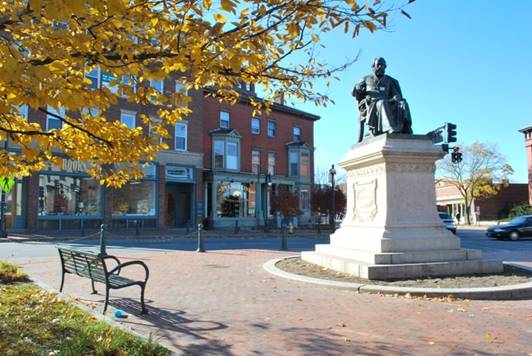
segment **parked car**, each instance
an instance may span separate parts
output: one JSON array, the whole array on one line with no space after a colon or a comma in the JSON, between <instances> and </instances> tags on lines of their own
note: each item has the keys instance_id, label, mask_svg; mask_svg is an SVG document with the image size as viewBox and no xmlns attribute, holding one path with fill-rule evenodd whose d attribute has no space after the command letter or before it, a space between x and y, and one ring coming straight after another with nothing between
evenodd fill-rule
<instances>
[{"instance_id":1,"label":"parked car","mask_svg":"<svg viewBox=\"0 0 532 356\"><path fill-rule=\"evenodd\" d=\"M486 232L487 236L499 239L507 238L513 241L517 241L521 237L532 237L532 215L524 215L515 218L506 224L501 224L493 226L488 228Z\"/></svg>"},{"instance_id":2,"label":"parked car","mask_svg":"<svg viewBox=\"0 0 532 356\"><path fill-rule=\"evenodd\" d=\"M456 234L457 228L455 223L452 217L448 214L444 212L439 212L438 214L448 230L452 232L454 234Z\"/></svg>"}]
</instances>

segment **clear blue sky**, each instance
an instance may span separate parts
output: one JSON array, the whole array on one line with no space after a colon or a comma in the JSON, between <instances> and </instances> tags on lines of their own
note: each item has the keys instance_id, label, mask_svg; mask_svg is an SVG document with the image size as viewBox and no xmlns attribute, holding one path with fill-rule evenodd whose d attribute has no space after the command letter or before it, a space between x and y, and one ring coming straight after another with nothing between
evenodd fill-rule
<instances>
[{"instance_id":1,"label":"clear blue sky","mask_svg":"<svg viewBox=\"0 0 532 356\"><path fill-rule=\"evenodd\" d=\"M335 82L327 93L337 103L326 108L317 108L311 104L297 105L298 108L320 115L322 119L315 124L315 154L316 168L323 171L328 169L332 163L337 163L355 141L358 128L358 115L351 91L356 81L371 70L370 66L374 57L381 56L387 60L387 73L399 80L404 97L408 100L413 118L413 132L423 134L447 121L458 124L458 143L469 144L477 141L497 144L516 172L510 178L512 182L527 183L527 161L523 135L518 130L532 125L532 30L529 17L532 12L532 1L526 0L500 1L492 0L453 0L446 1L418 0L407 8L413 20L394 14L389 32L365 33L353 40L350 36L341 36L337 33L324 38L327 49L320 54L330 63L339 64L344 58L353 57L360 51L359 61L341 75L341 82Z\"/></svg>"}]
</instances>

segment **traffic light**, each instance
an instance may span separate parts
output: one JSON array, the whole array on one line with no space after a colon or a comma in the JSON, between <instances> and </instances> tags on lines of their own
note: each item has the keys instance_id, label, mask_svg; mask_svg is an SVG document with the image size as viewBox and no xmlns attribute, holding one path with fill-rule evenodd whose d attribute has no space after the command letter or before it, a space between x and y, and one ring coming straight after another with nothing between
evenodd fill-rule
<instances>
[{"instance_id":1,"label":"traffic light","mask_svg":"<svg viewBox=\"0 0 532 356\"><path fill-rule=\"evenodd\" d=\"M453 151L451 154L451 159L452 163L458 163L462 161L462 154L460 151L459 147L455 147L454 146Z\"/></svg>"},{"instance_id":2,"label":"traffic light","mask_svg":"<svg viewBox=\"0 0 532 356\"><path fill-rule=\"evenodd\" d=\"M457 125L455 124L450 123L446 123L446 130L447 138L446 142L449 143L457 142Z\"/></svg>"}]
</instances>

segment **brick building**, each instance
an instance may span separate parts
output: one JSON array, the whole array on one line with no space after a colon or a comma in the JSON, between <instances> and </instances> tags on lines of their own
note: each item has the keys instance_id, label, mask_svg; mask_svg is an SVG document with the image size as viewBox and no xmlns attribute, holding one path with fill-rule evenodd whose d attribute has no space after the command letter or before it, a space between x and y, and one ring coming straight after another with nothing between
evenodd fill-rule
<instances>
[{"instance_id":1,"label":"brick building","mask_svg":"<svg viewBox=\"0 0 532 356\"><path fill-rule=\"evenodd\" d=\"M96 180L86 174L84 166L79 162L65 159L61 168L53 166L18 181L11 193L7 195L7 212L6 222L8 229L22 229L27 231L96 228L102 223L115 228L129 227L138 223L144 227L177 227L192 224L196 221L196 211L202 200L203 144L201 137L203 131L202 120L202 94L198 92L191 94L193 112L188 119L178 123L174 127L169 128L170 138L166 139L170 149L159 153L156 160L145 168L145 175L142 180L131 182L119 189L111 189L100 186ZM139 114L155 115L156 107L152 105L144 106L128 102L122 97L118 104L112 107L103 114L110 119L119 120L130 128L142 126ZM42 112L23 108L24 113L30 121L37 122L46 129L62 127L61 121ZM94 91L106 86L112 90L108 83L113 80L97 69L86 75L92 80ZM153 81L141 83L142 86L151 86L157 90L171 92L181 88L170 78L163 81ZM145 132L149 135L149 128L145 128Z\"/></svg>"},{"instance_id":2,"label":"brick building","mask_svg":"<svg viewBox=\"0 0 532 356\"><path fill-rule=\"evenodd\" d=\"M471 207L471 222L474 222L500 219L506 217L510 211L512 207L526 202L528 198L528 184L519 184L511 183L506 187L502 187L497 194L488 198L474 200ZM466 212L464 200L456 187L444 182L437 182L435 186L438 210L447 212L455 219L458 212L460 215L460 223L464 223L466 220L465 216Z\"/></svg>"},{"instance_id":3,"label":"brick building","mask_svg":"<svg viewBox=\"0 0 532 356\"><path fill-rule=\"evenodd\" d=\"M528 163L528 201L531 206L532 204L532 126L519 130L521 132L524 134L525 142L525 146L527 155Z\"/></svg>"},{"instance_id":4,"label":"brick building","mask_svg":"<svg viewBox=\"0 0 532 356\"><path fill-rule=\"evenodd\" d=\"M158 154L156 160L146 167L143 180L131 182L119 189L110 189L101 186L85 172L85 167L79 162L65 159L61 168L54 166L17 181L15 187L7 196L7 208L6 221L8 229L32 231L95 228L104 223L115 228L130 228L137 224L149 228L184 227L203 221L206 216L214 227L232 226L237 219L241 225L261 225L268 216L269 194L284 184L299 194L304 222L310 218L310 188L313 181L313 124L319 117L275 103L271 115L253 119L248 95L255 95L254 90L244 93L241 102L231 107L205 95L205 89L191 92L191 116L169 129L170 138L166 139L169 149ZM142 126L139 114L155 115L156 107L129 103L124 99L119 99L119 103L104 113L107 118L119 120L130 127ZM47 129L61 127L61 121L44 113L25 108L25 114L30 121L38 122ZM163 81L152 81L139 84L169 93L182 88L170 78ZM92 81L95 90L108 85L111 79L96 69L87 75ZM149 128L143 128L148 135ZM266 178L272 181L267 185Z\"/></svg>"},{"instance_id":5,"label":"brick building","mask_svg":"<svg viewBox=\"0 0 532 356\"><path fill-rule=\"evenodd\" d=\"M254 87L244 88L240 102L233 106L218 101L211 97L204 97L203 114L203 137L205 176L204 190L205 202L204 215L208 224L217 227L234 226L237 221L240 226L256 226L263 225L267 219L270 224L274 222L269 206L271 194L276 194L283 185L298 195L303 214L299 219L299 223L307 224L310 219L310 194L314 173L314 158L313 125L320 117L285 106L282 101L273 105L271 113L253 117L253 107L249 103L250 96L255 96Z\"/></svg>"}]
</instances>

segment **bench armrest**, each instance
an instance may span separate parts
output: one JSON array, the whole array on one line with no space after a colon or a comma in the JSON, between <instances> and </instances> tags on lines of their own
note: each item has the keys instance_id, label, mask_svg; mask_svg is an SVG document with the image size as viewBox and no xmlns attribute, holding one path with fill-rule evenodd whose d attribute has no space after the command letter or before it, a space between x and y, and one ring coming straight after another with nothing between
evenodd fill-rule
<instances>
[{"instance_id":1,"label":"bench armrest","mask_svg":"<svg viewBox=\"0 0 532 356\"><path fill-rule=\"evenodd\" d=\"M112 270L114 274L119 275L121 270L121 268L116 268L119 267L120 267L120 261L117 257L110 255L101 256L102 260L108 259L112 259L116 262L117 266L115 266ZM110 271L109 274L111 273Z\"/></svg>"},{"instance_id":2,"label":"bench armrest","mask_svg":"<svg viewBox=\"0 0 532 356\"><path fill-rule=\"evenodd\" d=\"M109 274L109 275L114 273L118 270L120 272L122 268L133 265L139 265L143 267L145 272L145 283L148 279L149 275L149 271L147 266L144 262L137 260L133 261L130 261L123 263L120 264L107 273Z\"/></svg>"}]
</instances>

